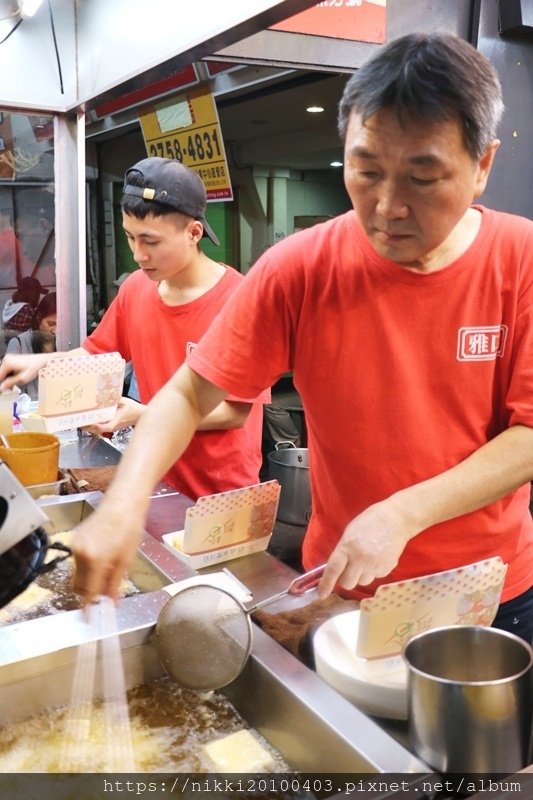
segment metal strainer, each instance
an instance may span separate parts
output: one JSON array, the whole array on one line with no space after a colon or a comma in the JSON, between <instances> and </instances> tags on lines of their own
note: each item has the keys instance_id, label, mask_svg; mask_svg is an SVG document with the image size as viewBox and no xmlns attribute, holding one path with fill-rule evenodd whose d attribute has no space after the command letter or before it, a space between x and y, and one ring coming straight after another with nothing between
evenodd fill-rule
<instances>
[{"instance_id":1,"label":"metal strainer","mask_svg":"<svg viewBox=\"0 0 533 800\"><path fill-rule=\"evenodd\" d=\"M248 608L238 599L224 589L207 584L197 584L186 587L170 598L161 611L155 628L155 640L157 652L161 662L173 679L182 687L207 690L217 689L227 685L240 674L252 649L253 637L250 615L257 610L289 594L300 596L317 585L325 569L323 565L295 578L286 589Z\"/></svg>"}]
</instances>

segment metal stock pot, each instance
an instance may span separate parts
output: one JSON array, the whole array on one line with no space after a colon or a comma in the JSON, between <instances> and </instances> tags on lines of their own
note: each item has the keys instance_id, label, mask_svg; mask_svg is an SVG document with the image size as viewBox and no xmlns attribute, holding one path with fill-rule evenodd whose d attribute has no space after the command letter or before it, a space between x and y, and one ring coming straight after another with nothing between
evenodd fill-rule
<instances>
[{"instance_id":1,"label":"metal stock pot","mask_svg":"<svg viewBox=\"0 0 533 800\"><path fill-rule=\"evenodd\" d=\"M307 448L297 448L290 440L276 443L276 449L267 455L269 463L269 478L278 480L281 486L281 490L277 516L278 521L299 525L308 525L311 513L311 492Z\"/></svg>"}]
</instances>

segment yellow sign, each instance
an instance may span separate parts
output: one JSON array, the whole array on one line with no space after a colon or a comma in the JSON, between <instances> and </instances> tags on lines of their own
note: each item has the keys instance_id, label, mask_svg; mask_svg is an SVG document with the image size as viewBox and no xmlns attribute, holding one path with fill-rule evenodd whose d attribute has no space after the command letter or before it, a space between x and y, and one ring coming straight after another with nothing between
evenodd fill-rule
<instances>
[{"instance_id":1,"label":"yellow sign","mask_svg":"<svg viewBox=\"0 0 533 800\"><path fill-rule=\"evenodd\" d=\"M178 160L198 173L205 186L208 200L232 200L233 196L218 115L217 108L211 93L201 86L197 86L167 101L148 107L140 117L141 127L148 156L157 156Z\"/></svg>"}]
</instances>

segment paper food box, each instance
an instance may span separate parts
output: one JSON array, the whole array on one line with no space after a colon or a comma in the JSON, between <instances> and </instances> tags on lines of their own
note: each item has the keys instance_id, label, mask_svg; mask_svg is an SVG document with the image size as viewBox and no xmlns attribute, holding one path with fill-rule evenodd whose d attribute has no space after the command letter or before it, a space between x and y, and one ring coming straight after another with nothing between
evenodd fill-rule
<instances>
[{"instance_id":1,"label":"paper food box","mask_svg":"<svg viewBox=\"0 0 533 800\"><path fill-rule=\"evenodd\" d=\"M495 557L458 568L413 579L380 586L373 597L361 601L359 626L356 648L356 655L363 658L381 658L401 653L409 640L418 633L435 627L451 625L490 625L496 616L507 567L500 557Z\"/></svg>"},{"instance_id":2,"label":"paper food box","mask_svg":"<svg viewBox=\"0 0 533 800\"><path fill-rule=\"evenodd\" d=\"M281 488L277 480L273 480L239 489L202 497L198 499L196 505L186 509L184 530L162 535L163 543L182 560L194 569L206 567L266 549L274 527Z\"/></svg>"},{"instance_id":3,"label":"paper food box","mask_svg":"<svg viewBox=\"0 0 533 800\"><path fill-rule=\"evenodd\" d=\"M28 430L44 431L53 433L97 423L106 422L114 416L122 393L124 379L125 361L117 352L97 355L53 358L39 373L38 394L38 409L20 417L23 427Z\"/></svg>"}]
</instances>

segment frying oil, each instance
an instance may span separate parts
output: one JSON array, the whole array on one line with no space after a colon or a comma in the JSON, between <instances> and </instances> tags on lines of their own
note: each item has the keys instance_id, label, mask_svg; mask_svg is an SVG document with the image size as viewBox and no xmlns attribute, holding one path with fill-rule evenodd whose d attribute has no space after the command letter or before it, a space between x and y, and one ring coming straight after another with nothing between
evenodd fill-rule
<instances>
[{"instance_id":1,"label":"frying oil","mask_svg":"<svg viewBox=\"0 0 533 800\"><path fill-rule=\"evenodd\" d=\"M128 703L134 759L138 772L175 772L208 773L214 769L202 749L202 745L223 736L248 727L235 709L220 692L199 692L180 688L165 676L149 684L128 691ZM64 722L67 708L62 708L0 728L0 772L59 772L62 747L64 743ZM80 742L69 770L73 772L107 772L106 749L107 734L104 705L95 700L88 716L86 735ZM273 754L277 772L288 772L288 766L268 742L253 731L259 742ZM246 772L246 764L242 764L242 771Z\"/></svg>"}]
</instances>

